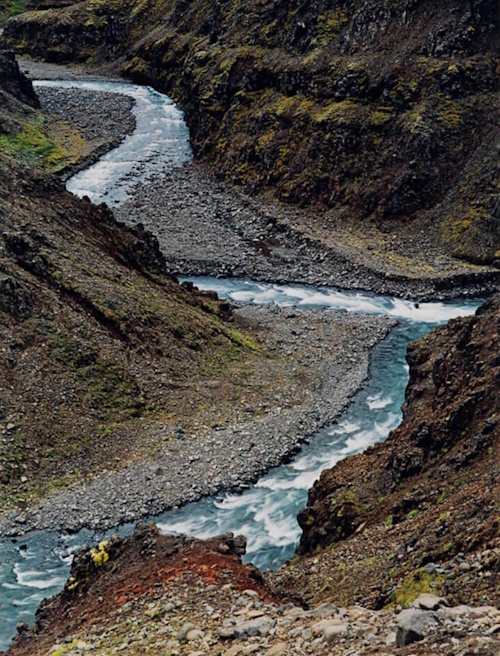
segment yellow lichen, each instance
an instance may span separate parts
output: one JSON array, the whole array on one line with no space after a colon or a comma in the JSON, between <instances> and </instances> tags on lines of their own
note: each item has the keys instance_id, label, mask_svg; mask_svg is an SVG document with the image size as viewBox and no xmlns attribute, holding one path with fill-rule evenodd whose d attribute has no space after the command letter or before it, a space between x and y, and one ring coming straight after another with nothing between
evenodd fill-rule
<instances>
[{"instance_id":1,"label":"yellow lichen","mask_svg":"<svg viewBox=\"0 0 500 656\"><path fill-rule=\"evenodd\" d=\"M95 566L100 567L106 563L109 559L109 555L105 549L108 544L108 541L104 541L99 544L97 548L91 548L91 557Z\"/></svg>"}]
</instances>

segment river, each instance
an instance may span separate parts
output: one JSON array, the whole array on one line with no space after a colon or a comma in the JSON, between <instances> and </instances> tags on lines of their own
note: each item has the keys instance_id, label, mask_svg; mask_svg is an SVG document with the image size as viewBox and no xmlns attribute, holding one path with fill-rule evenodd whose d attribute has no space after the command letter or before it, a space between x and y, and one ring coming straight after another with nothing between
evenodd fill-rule
<instances>
[{"instance_id":1,"label":"river","mask_svg":"<svg viewBox=\"0 0 500 656\"><path fill-rule=\"evenodd\" d=\"M202 289L214 289L220 296L236 302L308 307L324 312L339 310L388 316L398 320L398 324L374 350L371 357L370 376L348 409L337 421L318 432L290 462L270 471L242 493L204 499L153 518L163 533L185 533L203 538L229 531L245 534L248 542L247 559L263 569L280 567L293 554L301 533L295 517L305 504L308 490L324 469L332 466L341 459L386 438L401 420L401 407L408 378L408 368L405 358L407 345L454 317L472 314L479 305L479 300L420 303L367 293L294 285L265 284L246 280L199 278L192 281ZM135 99L136 130L118 147L68 181L67 188L80 196L87 195L94 201L118 205L129 197L135 185L146 183L150 176L169 168L182 165L190 160L189 134L180 109L168 98L149 88L123 83L73 82L40 82L36 84L67 86L125 93ZM73 553L84 544L97 541L112 533L126 535L134 529L130 523L101 535L85 530L73 535L41 532L13 540L1 540L0 583L0 648L7 648L19 622L33 623L35 610L42 599L61 590L68 576Z\"/></svg>"}]
</instances>

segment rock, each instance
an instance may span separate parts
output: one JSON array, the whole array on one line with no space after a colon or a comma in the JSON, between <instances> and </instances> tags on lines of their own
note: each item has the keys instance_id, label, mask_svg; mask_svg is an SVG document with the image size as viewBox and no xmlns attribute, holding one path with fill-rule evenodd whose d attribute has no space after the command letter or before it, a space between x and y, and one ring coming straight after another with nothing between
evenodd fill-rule
<instances>
[{"instance_id":1,"label":"rock","mask_svg":"<svg viewBox=\"0 0 500 656\"><path fill-rule=\"evenodd\" d=\"M267 617L265 617L237 624L234 628L234 634L236 638L246 639L246 638L258 636L266 636L276 624L276 620L272 620Z\"/></svg>"},{"instance_id":2,"label":"rock","mask_svg":"<svg viewBox=\"0 0 500 656\"><path fill-rule=\"evenodd\" d=\"M186 640L187 638L188 633L194 630L198 630L199 627L191 623L186 623L178 630L176 636L177 640L182 641Z\"/></svg>"},{"instance_id":3,"label":"rock","mask_svg":"<svg viewBox=\"0 0 500 656\"><path fill-rule=\"evenodd\" d=\"M278 643L272 647L266 652L266 656L278 656L285 655L289 653L289 647L288 643Z\"/></svg>"},{"instance_id":4,"label":"rock","mask_svg":"<svg viewBox=\"0 0 500 656\"><path fill-rule=\"evenodd\" d=\"M346 636L348 628L346 624L340 624L338 625L334 625L326 627L323 633L324 637L328 643L336 640L339 636Z\"/></svg>"},{"instance_id":5,"label":"rock","mask_svg":"<svg viewBox=\"0 0 500 656\"><path fill-rule=\"evenodd\" d=\"M311 626L312 632L313 630L314 635L324 635L325 631L330 628L335 627L343 626L343 624L340 620L330 619L326 619L315 623Z\"/></svg>"},{"instance_id":6,"label":"rock","mask_svg":"<svg viewBox=\"0 0 500 656\"><path fill-rule=\"evenodd\" d=\"M424 638L426 632L438 625L438 621L436 613L429 611L424 611L417 609L408 609L401 612L399 616L396 637L396 642L398 646L405 646L413 642L418 641Z\"/></svg>"},{"instance_id":7,"label":"rock","mask_svg":"<svg viewBox=\"0 0 500 656\"><path fill-rule=\"evenodd\" d=\"M186 636L186 640L189 642L195 641L195 640L203 638L205 634L204 633L203 631L197 628L194 628L187 632Z\"/></svg>"},{"instance_id":8,"label":"rock","mask_svg":"<svg viewBox=\"0 0 500 656\"><path fill-rule=\"evenodd\" d=\"M319 618L325 618L335 616L338 612L338 607L330 603L321 603L313 612L313 616Z\"/></svg>"},{"instance_id":9,"label":"rock","mask_svg":"<svg viewBox=\"0 0 500 656\"><path fill-rule=\"evenodd\" d=\"M219 633L219 637L222 639L230 639L235 637L235 631L233 626L228 626L222 628Z\"/></svg>"},{"instance_id":10,"label":"rock","mask_svg":"<svg viewBox=\"0 0 500 656\"><path fill-rule=\"evenodd\" d=\"M223 656L239 656L243 654L244 654L244 650L242 646L240 645L235 645L224 652L223 651Z\"/></svg>"},{"instance_id":11,"label":"rock","mask_svg":"<svg viewBox=\"0 0 500 656\"><path fill-rule=\"evenodd\" d=\"M410 605L410 607L423 610L434 611L443 606L449 606L445 599L429 593L423 593L418 596Z\"/></svg>"}]
</instances>

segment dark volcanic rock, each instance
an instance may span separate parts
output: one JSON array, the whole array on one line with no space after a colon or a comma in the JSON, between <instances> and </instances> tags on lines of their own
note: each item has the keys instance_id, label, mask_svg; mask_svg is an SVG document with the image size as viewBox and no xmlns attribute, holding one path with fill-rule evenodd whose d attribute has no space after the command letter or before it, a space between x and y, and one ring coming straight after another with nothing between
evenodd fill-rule
<instances>
[{"instance_id":1,"label":"dark volcanic rock","mask_svg":"<svg viewBox=\"0 0 500 656\"><path fill-rule=\"evenodd\" d=\"M387 441L325 472L310 491L308 504L298 517L303 530L300 551L306 553L348 537L361 525L385 512L391 515L393 524L404 520L407 514L433 498L436 487L441 487L448 481L451 485L457 475L464 475L468 466L482 459L484 469L491 475L493 484L498 485L498 464L488 458L489 453L497 448L500 434L500 362L497 351L500 322L500 297L496 296L482 307L473 318L451 320L447 326L435 330L422 340L409 346L407 357L410 368L410 378L403 407L404 419L400 427L393 432ZM374 499L386 498L374 514Z\"/></svg>"},{"instance_id":2,"label":"dark volcanic rock","mask_svg":"<svg viewBox=\"0 0 500 656\"><path fill-rule=\"evenodd\" d=\"M0 50L0 88L18 100L35 108L39 108L39 101L33 89L32 82L23 74L20 71L13 52ZM0 93L0 109L3 105L4 101L4 96Z\"/></svg>"},{"instance_id":3,"label":"dark volcanic rock","mask_svg":"<svg viewBox=\"0 0 500 656\"><path fill-rule=\"evenodd\" d=\"M495 120L497 83L495 65L498 18L495 0L447 0L443 2L394 0L383 4L374 0L335 3L325 0L312 0L296 6L282 0L266 3L214 3L207 0L160 2L139 13L133 0L119 4L84 2L59 10L26 14L7 22L4 38L9 47L56 62L87 62L90 52L93 63L120 62L121 70L138 82L150 83L174 96L185 110L196 155L209 161L216 173L253 191L268 189L280 200L302 206L315 205L322 209L317 228L333 229L337 222L368 222L387 233L410 224L432 231L433 238L455 256L477 263L495 263L500 245L500 230L494 212L496 194L498 125Z\"/></svg>"},{"instance_id":4,"label":"dark volcanic rock","mask_svg":"<svg viewBox=\"0 0 500 656\"><path fill-rule=\"evenodd\" d=\"M341 604L359 601L379 607L389 602L406 605L419 593L441 591L447 598L459 603L469 603L472 598L497 604L498 596L500 543L498 536L500 509L500 361L498 354L500 323L500 296L496 295L482 306L473 317L452 320L409 347L407 357L410 367L410 377L403 408L403 422L384 442L369 448L362 454L347 458L323 473L309 492L308 503L298 517L303 531L298 552L307 558L299 559L288 572L289 580L278 573L273 577L285 590L300 587L306 599L316 601L325 599Z\"/></svg>"}]
</instances>

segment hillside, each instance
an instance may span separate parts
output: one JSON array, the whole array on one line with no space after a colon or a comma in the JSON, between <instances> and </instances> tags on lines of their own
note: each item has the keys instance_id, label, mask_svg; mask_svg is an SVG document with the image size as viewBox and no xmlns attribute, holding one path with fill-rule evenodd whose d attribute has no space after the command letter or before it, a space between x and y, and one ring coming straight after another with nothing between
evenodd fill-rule
<instances>
[{"instance_id":1,"label":"hillside","mask_svg":"<svg viewBox=\"0 0 500 656\"><path fill-rule=\"evenodd\" d=\"M495 108L498 17L495 0L450 0L437 4L429 0L392 0L383 3L367 0L284 2L223 2L163 0L153 3L135 1L89 0L60 9L27 13L8 22L2 39L13 49L52 61L114 66L136 81L148 82L174 96L186 112L196 154L211 164L217 174L251 189L265 191L285 202L317 208L308 219L313 234L333 245L335 231L348 225L375 259L380 245L371 236L373 227L384 234L397 232L410 242L415 234L424 235L453 255L477 263L495 263L500 245L496 151L498 128ZM363 240L363 225L370 226L370 237Z\"/></svg>"},{"instance_id":2,"label":"hillside","mask_svg":"<svg viewBox=\"0 0 500 656\"><path fill-rule=\"evenodd\" d=\"M310 602L329 601L342 604L360 602L378 608L390 603L406 605L419 593L435 590L454 603L499 603L500 561L499 523L500 511L500 361L497 348L500 325L500 299L498 295L479 309L475 317L452 320L409 348L410 379L403 408L403 422L386 441L369 448L364 453L344 460L325 472L309 491L308 503L298 518L303 531L297 558L285 571L275 574L278 588L301 594Z\"/></svg>"},{"instance_id":3,"label":"hillside","mask_svg":"<svg viewBox=\"0 0 500 656\"><path fill-rule=\"evenodd\" d=\"M148 456L153 447L148 432L154 426L163 428L193 414L192 401L202 402L203 392L186 397L185 386L208 382L217 373L229 396L240 386L239 376L254 356L252 337L234 327L229 306L186 289L165 273L165 262L155 239L140 226L130 229L116 222L106 206L97 207L66 192L61 182L51 172L86 151L67 151L68 139L40 111L30 82L20 73L12 55L0 53L0 135L0 331L0 419L3 429L0 469L1 503L23 508L33 495L81 479L106 467L116 468L135 458ZM73 142L84 144L84 138L66 124Z\"/></svg>"}]
</instances>

